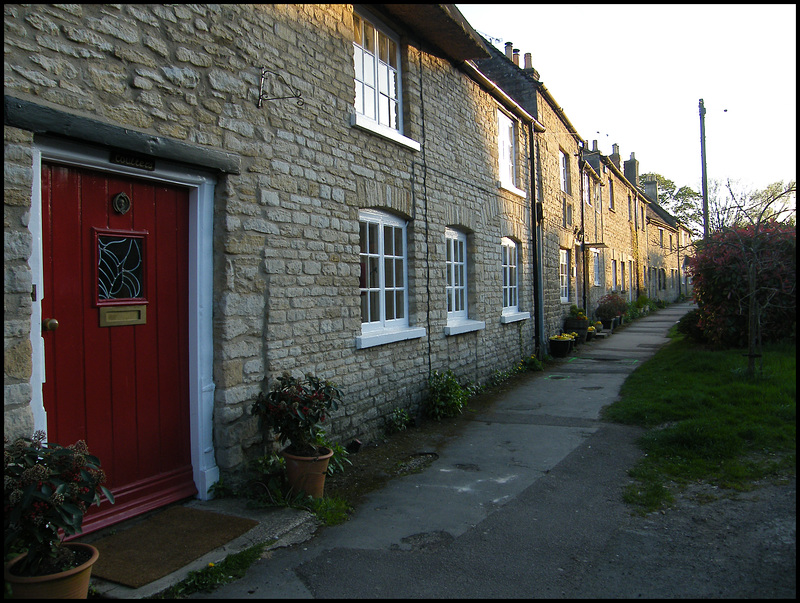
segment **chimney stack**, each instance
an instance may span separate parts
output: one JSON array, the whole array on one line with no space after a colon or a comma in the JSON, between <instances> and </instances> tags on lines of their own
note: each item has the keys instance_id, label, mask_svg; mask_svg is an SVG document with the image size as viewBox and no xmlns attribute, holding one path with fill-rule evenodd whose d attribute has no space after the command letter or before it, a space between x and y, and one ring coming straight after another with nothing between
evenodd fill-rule
<instances>
[{"instance_id":1,"label":"chimney stack","mask_svg":"<svg viewBox=\"0 0 800 603\"><path fill-rule=\"evenodd\" d=\"M621 167L621 162L620 164L621 158L619 152L619 144L612 144L612 153L609 158L619 170Z\"/></svg>"},{"instance_id":2,"label":"chimney stack","mask_svg":"<svg viewBox=\"0 0 800 603\"><path fill-rule=\"evenodd\" d=\"M624 162L624 174L626 179L635 186L639 187L639 162L635 158L635 153L631 152L630 160Z\"/></svg>"},{"instance_id":3,"label":"chimney stack","mask_svg":"<svg viewBox=\"0 0 800 603\"><path fill-rule=\"evenodd\" d=\"M658 183L654 175L649 174L643 184L643 188L646 195L658 203Z\"/></svg>"},{"instance_id":4,"label":"chimney stack","mask_svg":"<svg viewBox=\"0 0 800 603\"><path fill-rule=\"evenodd\" d=\"M598 142L597 140L593 140L592 143L592 151L594 152L598 152Z\"/></svg>"},{"instance_id":5,"label":"chimney stack","mask_svg":"<svg viewBox=\"0 0 800 603\"><path fill-rule=\"evenodd\" d=\"M513 48L513 57L512 59L514 63L517 67L519 67L520 59L519 54L520 50L515 48L514 50Z\"/></svg>"},{"instance_id":6,"label":"chimney stack","mask_svg":"<svg viewBox=\"0 0 800 603\"><path fill-rule=\"evenodd\" d=\"M506 42L505 45L505 54L508 59L513 59L513 43L511 42Z\"/></svg>"},{"instance_id":7,"label":"chimney stack","mask_svg":"<svg viewBox=\"0 0 800 603\"><path fill-rule=\"evenodd\" d=\"M532 69L532 57L531 53L525 53L524 58L524 68L527 69Z\"/></svg>"}]
</instances>

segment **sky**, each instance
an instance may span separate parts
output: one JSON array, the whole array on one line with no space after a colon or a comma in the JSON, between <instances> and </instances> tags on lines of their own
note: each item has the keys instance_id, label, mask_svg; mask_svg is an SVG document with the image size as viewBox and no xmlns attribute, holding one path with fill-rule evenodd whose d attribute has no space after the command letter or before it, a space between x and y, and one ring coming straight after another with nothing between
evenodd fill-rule
<instances>
[{"instance_id":1,"label":"sky","mask_svg":"<svg viewBox=\"0 0 800 603\"><path fill-rule=\"evenodd\" d=\"M699 100L704 99L707 180L732 181L742 190L759 190L774 182L796 180L796 5L703 5L607 5L456 4L473 28L503 51L507 41L519 49L521 67L526 53L531 53L533 67L584 140L597 140L600 151L607 156L616 142L625 161L635 152L641 174L653 172L701 192L702 170Z\"/></svg>"}]
</instances>

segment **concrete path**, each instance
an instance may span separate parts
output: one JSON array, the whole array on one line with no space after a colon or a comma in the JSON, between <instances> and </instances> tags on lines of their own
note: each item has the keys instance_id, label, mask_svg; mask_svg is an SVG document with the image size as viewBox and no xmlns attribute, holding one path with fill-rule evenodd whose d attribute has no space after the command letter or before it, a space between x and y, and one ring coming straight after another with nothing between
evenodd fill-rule
<instances>
[{"instance_id":1,"label":"concrete path","mask_svg":"<svg viewBox=\"0 0 800 603\"><path fill-rule=\"evenodd\" d=\"M585 573L586 564L599 565L593 555L613 538L630 514L620 499L621 486L629 480L626 472L642 454L635 445L640 429L599 422L600 409L616 400L625 377L667 342L667 332L693 305L675 304L623 327L605 340L591 342L543 376L522 380L519 386L504 393L488 412L472 421L461 437L439 451L440 457L423 472L394 479L386 487L369 495L347 523L327 529L300 545L275 551L252 566L245 578L198 598L286 598L559 597L585 591L590 582L586 575L579 588L572 582ZM632 596L620 591L607 596Z\"/></svg>"}]
</instances>

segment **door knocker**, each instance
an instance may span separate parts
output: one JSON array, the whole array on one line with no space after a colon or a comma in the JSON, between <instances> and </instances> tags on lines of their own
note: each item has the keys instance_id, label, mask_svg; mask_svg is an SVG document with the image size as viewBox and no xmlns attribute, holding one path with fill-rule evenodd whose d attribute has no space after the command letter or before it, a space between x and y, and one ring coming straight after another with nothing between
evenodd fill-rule
<instances>
[{"instance_id":1,"label":"door knocker","mask_svg":"<svg viewBox=\"0 0 800 603\"><path fill-rule=\"evenodd\" d=\"M115 212L121 215L125 214L129 211L131 204L131 200L123 191L113 197L112 202L112 206Z\"/></svg>"}]
</instances>

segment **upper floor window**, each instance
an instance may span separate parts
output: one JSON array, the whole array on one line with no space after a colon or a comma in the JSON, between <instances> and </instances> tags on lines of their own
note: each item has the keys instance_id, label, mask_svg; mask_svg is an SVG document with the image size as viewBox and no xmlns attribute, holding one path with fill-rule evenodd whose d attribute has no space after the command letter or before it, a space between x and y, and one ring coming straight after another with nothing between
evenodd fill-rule
<instances>
[{"instance_id":1,"label":"upper floor window","mask_svg":"<svg viewBox=\"0 0 800 603\"><path fill-rule=\"evenodd\" d=\"M615 210L614 195L614 190L613 181L609 180L609 209L611 210Z\"/></svg>"},{"instance_id":2,"label":"upper floor window","mask_svg":"<svg viewBox=\"0 0 800 603\"><path fill-rule=\"evenodd\" d=\"M663 228L658 227L659 235L659 245L662 249L664 246L664 232Z\"/></svg>"},{"instance_id":3,"label":"upper floor window","mask_svg":"<svg viewBox=\"0 0 800 603\"><path fill-rule=\"evenodd\" d=\"M569 284L570 280L569 275L570 264L569 259L569 250L563 248L559 250L559 269L560 291L560 302L569 302Z\"/></svg>"},{"instance_id":4,"label":"upper floor window","mask_svg":"<svg viewBox=\"0 0 800 603\"><path fill-rule=\"evenodd\" d=\"M600 254L598 250L592 248L593 270L593 285L597 286L601 286L601 275Z\"/></svg>"},{"instance_id":5,"label":"upper floor window","mask_svg":"<svg viewBox=\"0 0 800 603\"><path fill-rule=\"evenodd\" d=\"M618 289L617 270L617 260L613 259L611 262L612 282L612 291L616 291Z\"/></svg>"},{"instance_id":6,"label":"upper floor window","mask_svg":"<svg viewBox=\"0 0 800 603\"><path fill-rule=\"evenodd\" d=\"M358 14L354 14L354 25L355 107L356 113L387 127L401 131L401 107L399 46L394 36L381 30L373 23Z\"/></svg>"},{"instance_id":7,"label":"upper floor window","mask_svg":"<svg viewBox=\"0 0 800 603\"><path fill-rule=\"evenodd\" d=\"M447 317L449 321L466 319L468 314L467 307L467 238L466 234L448 228L445 232L446 238L446 269Z\"/></svg>"},{"instance_id":8,"label":"upper floor window","mask_svg":"<svg viewBox=\"0 0 800 603\"><path fill-rule=\"evenodd\" d=\"M563 228L567 228L573 224L573 208L572 204L568 202L566 196L562 196L562 224Z\"/></svg>"},{"instance_id":9,"label":"upper floor window","mask_svg":"<svg viewBox=\"0 0 800 603\"><path fill-rule=\"evenodd\" d=\"M628 197L628 218L629 222L633 220L634 216L632 206L632 200L629 194Z\"/></svg>"},{"instance_id":10,"label":"upper floor window","mask_svg":"<svg viewBox=\"0 0 800 603\"><path fill-rule=\"evenodd\" d=\"M560 172L561 190L567 194L571 194L571 183L570 172L569 157L563 150L559 151L560 159Z\"/></svg>"},{"instance_id":11,"label":"upper floor window","mask_svg":"<svg viewBox=\"0 0 800 603\"><path fill-rule=\"evenodd\" d=\"M585 171L582 176L583 182L583 199L585 204L592 205L591 182L588 174Z\"/></svg>"},{"instance_id":12,"label":"upper floor window","mask_svg":"<svg viewBox=\"0 0 800 603\"><path fill-rule=\"evenodd\" d=\"M359 217L360 223L360 258L361 272L360 287L362 334L371 330L408 327L407 253L406 248L406 220L385 213L371 210L361 210Z\"/></svg>"},{"instance_id":13,"label":"upper floor window","mask_svg":"<svg viewBox=\"0 0 800 603\"><path fill-rule=\"evenodd\" d=\"M509 238L503 237L501 241L502 255L503 300L503 312L517 312L519 308L518 297L518 252L516 242Z\"/></svg>"},{"instance_id":14,"label":"upper floor window","mask_svg":"<svg viewBox=\"0 0 800 603\"><path fill-rule=\"evenodd\" d=\"M498 127L499 176L501 184L507 186L516 188L517 163L516 134L515 122L505 114L501 109L497 109Z\"/></svg>"}]
</instances>

